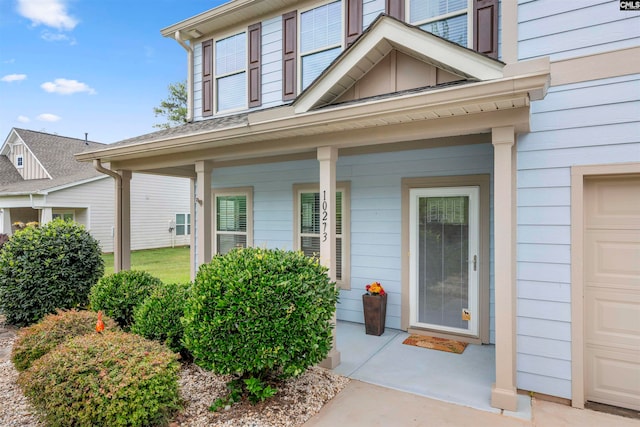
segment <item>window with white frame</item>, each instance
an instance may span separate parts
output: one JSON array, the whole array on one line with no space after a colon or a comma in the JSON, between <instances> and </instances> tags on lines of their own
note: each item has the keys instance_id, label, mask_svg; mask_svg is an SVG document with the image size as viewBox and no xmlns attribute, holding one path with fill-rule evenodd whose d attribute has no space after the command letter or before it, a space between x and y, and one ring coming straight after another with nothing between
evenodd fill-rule
<instances>
[{"instance_id":1,"label":"window with white frame","mask_svg":"<svg viewBox=\"0 0 640 427\"><path fill-rule=\"evenodd\" d=\"M175 225L175 230L176 236L185 235L190 235L191 227L191 218L190 213L180 213L176 214Z\"/></svg>"},{"instance_id":2,"label":"window with white frame","mask_svg":"<svg viewBox=\"0 0 640 427\"><path fill-rule=\"evenodd\" d=\"M339 55L342 49L342 1L335 1L301 13L300 18L300 53L301 75L301 85L303 90L320 75L323 70Z\"/></svg>"},{"instance_id":3,"label":"window with white frame","mask_svg":"<svg viewBox=\"0 0 640 427\"><path fill-rule=\"evenodd\" d=\"M321 206L319 188L318 184L299 184L294 186L294 193L296 204L296 217L294 223L294 248L301 251L308 256L319 257L320 251L320 235L321 231L320 210ZM349 182L342 182L337 186L336 197L336 281L343 289L349 289L349 245L348 241L350 220L349 197Z\"/></svg>"},{"instance_id":4,"label":"window with white frame","mask_svg":"<svg viewBox=\"0 0 640 427\"><path fill-rule=\"evenodd\" d=\"M52 219L61 219L65 221L75 221L75 216L74 211L67 211L55 210L53 211L52 212Z\"/></svg>"},{"instance_id":5,"label":"window with white frame","mask_svg":"<svg viewBox=\"0 0 640 427\"><path fill-rule=\"evenodd\" d=\"M16 156L16 167L19 168L23 168L24 164L23 154L22 156L21 154Z\"/></svg>"},{"instance_id":6,"label":"window with white frame","mask_svg":"<svg viewBox=\"0 0 640 427\"><path fill-rule=\"evenodd\" d=\"M247 99L247 79L246 75L247 61L247 55L246 51L247 47L246 33L243 32L238 34L216 41L215 46L215 73L216 95L216 110L221 111L234 110L246 107Z\"/></svg>"},{"instance_id":7,"label":"window with white frame","mask_svg":"<svg viewBox=\"0 0 640 427\"><path fill-rule=\"evenodd\" d=\"M418 26L424 30L466 47L473 47L469 30L472 26L472 16L470 2L469 0L408 0L408 9L409 22L414 25Z\"/></svg>"},{"instance_id":8,"label":"window with white frame","mask_svg":"<svg viewBox=\"0 0 640 427\"><path fill-rule=\"evenodd\" d=\"M214 191L213 198L215 202L214 221L214 253L223 255L235 248L244 248L252 245L252 188L243 188L241 189L232 189L218 190Z\"/></svg>"}]
</instances>

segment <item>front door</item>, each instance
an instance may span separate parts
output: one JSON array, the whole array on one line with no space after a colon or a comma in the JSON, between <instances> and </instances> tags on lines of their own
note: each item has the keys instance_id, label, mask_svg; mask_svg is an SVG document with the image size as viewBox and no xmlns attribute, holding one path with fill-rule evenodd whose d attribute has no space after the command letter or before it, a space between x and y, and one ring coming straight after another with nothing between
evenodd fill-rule
<instances>
[{"instance_id":1,"label":"front door","mask_svg":"<svg viewBox=\"0 0 640 427\"><path fill-rule=\"evenodd\" d=\"M479 336L479 235L479 188L474 186L464 187L422 188L410 190L410 326L447 333L461 334L475 337Z\"/></svg>"}]
</instances>

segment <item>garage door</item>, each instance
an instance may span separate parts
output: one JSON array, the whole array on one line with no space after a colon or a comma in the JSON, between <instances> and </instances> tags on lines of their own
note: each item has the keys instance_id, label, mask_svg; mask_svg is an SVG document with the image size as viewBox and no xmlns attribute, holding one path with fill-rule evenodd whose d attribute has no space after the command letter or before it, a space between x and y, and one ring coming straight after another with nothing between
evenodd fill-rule
<instances>
[{"instance_id":1,"label":"garage door","mask_svg":"<svg viewBox=\"0 0 640 427\"><path fill-rule=\"evenodd\" d=\"M637 410L640 410L640 176L635 176L601 178L585 181L585 310L585 335L586 400Z\"/></svg>"}]
</instances>

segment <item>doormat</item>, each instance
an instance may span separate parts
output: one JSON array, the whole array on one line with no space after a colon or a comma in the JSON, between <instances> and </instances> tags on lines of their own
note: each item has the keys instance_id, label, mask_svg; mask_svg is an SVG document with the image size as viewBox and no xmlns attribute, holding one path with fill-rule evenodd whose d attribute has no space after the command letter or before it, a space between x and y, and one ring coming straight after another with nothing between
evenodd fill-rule
<instances>
[{"instance_id":1,"label":"doormat","mask_svg":"<svg viewBox=\"0 0 640 427\"><path fill-rule=\"evenodd\" d=\"M459 354L463 353L468 343L452 340L442 338L418 335L411 335L403 341L403 344L411 345L424 348L432 349Z\"/></svg>"}]
</instances>

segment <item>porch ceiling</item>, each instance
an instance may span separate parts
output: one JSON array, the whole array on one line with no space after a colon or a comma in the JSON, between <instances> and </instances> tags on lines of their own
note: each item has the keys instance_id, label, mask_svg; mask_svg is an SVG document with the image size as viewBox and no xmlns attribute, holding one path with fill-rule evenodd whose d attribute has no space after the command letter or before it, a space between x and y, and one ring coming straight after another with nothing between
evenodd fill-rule
<instances>
[{"instance_id":1,"label":"porch ceiling","mask_svg":"<svg viewBox=\"0 0 640 427\"><path fill-rule=\"evenodd\" d=\"M249 113L248 120L243 124L196 133L182 134L178 131L167 136L130 144L110 147L97 151L77 155L77 160L111 162L111 169L127 169L172 175L193 176L193 162L200 160L223 162L248 160L261 161L275 161L283 156L312 157L319 146L334 146L342 150L355 147L369 146L491 132L493 127L514 126L518 132L528 131L530 92L543 91L548 83L548 71L494 80L412 92L393 96L329 106L297 115L291 106Z\"/></svg>"}]
</instances>

